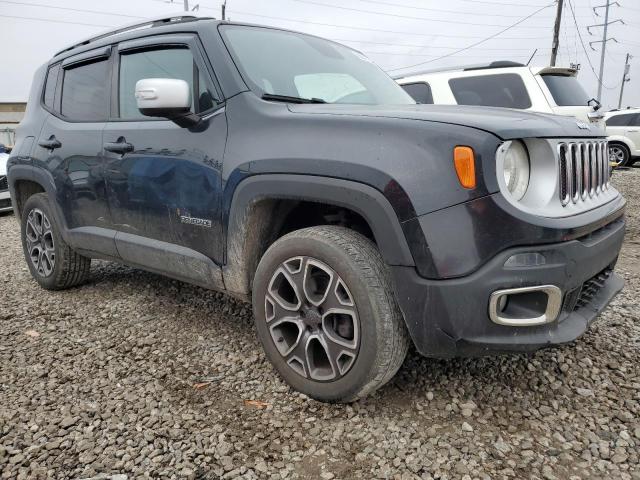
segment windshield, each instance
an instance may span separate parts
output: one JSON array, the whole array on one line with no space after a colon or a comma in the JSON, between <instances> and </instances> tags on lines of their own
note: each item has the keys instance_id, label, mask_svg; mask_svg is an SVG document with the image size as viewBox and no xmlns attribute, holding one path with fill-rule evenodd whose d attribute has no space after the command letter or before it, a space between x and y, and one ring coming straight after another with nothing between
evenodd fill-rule
<instances>
[{"instance_id":1,"label":"windshield","mask_svg":"<svg viewBox=\"0 0 640 480\"><path fill-rule=\"evenodd\" d=\"M225 25L220 28L223 38L244 78L252 89L260 95L269 94L320 99L328 103L359 104L415 104L414 100L394 81L378 67L358 52L335 43L312 36L291 32L259 27Z\"/></svg>"},{"instance_id":2,"label":"windshield","mask_svg":"<svg viewBox=\"0 0 640 480\"><path fill-rule=\"evenodd\" d=\"M557 75L548 75L542 75L543 79L558 106L587 106L590 98L575 76Z\"/></svg>"}]
</instances>

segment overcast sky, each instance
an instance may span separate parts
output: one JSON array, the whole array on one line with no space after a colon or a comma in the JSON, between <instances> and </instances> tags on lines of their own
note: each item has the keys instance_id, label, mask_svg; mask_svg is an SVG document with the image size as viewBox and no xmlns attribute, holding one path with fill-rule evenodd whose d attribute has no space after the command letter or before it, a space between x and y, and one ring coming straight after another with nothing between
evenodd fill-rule
<instances>
[{"instance_id":1,"label":"overcast sky","mask_svg":"<svg viewBox=\"0 0 640 480\"><path fill-rule=\"evenodd\" d=\"M331 38L361 50L391 74L410 72L399 68L419 64L415 69L428 69L509 59L526 63L534 50L539 49L531 64L538 66L548 65L556 6L550 0L227 0L227 15L232 20L279 26ZM57 51L69 44L117 26L138 21L148 17L174 13L183 9L183 0L119 0L102 1L80 0L0 0L0 40L4 52L2 73L0 77L0 102L26 101L33 72ZM623 19L627 25L616 23L609 27L609 37L615 37L620 43L608 42L603 85L603 104L617 106L626 52L636 57L631 62L631 81L626 84L623 105L640 106L640 0L618 0L621 6L611 6L610 20ZM601 43L594 45L597 51L590 50L589 42L602 39L601 27L592 28L593 36L588 35L586 26L604 22L604 9L598 9L600 17L595 16L591 7L603 4L607 0L565 0L557 65L581 64L580 80L590 94L596 96L597 78L590 66L585 49L596 73L599 69ZM200 4L198 14L220 18L220 0L189 0L191 7ZM532 14L534 15L494 38L461 52L457 51L495 35ZM570 7L574 7L577 29Z\"/></svg>"}]
</instances>

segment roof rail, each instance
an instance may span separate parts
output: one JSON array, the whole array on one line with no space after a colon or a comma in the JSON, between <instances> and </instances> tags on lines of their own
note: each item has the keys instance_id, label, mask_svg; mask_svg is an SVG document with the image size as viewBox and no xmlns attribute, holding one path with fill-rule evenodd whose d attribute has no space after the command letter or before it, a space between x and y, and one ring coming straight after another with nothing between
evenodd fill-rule
<instances>
[{"instance_id":1,"label":"roof rail","mask_svg":"<svg viewBox=\"0 0 640 480\"><path fill-rule=\"evenodd\" d=\"M507 60L503 60L501 61L494 61L490 63L485 65L473 66L464 68L465 71L479 70L486 69L500 68L519 67L524 67L525 65L521 63Z\"/></svg>"},{"instance_id":2,"label":"roof rail","mask_svg":"<svg viewBox=\"0 0 640 480\"><path fill-rule=\"evenodd\" d=\"M495 62L470 65L454 66L444 67L433 69L422 70L393 76L396 80L412 76L426 74L454 71L468 71L499 68L516 67L524 67L525 65L521 63L510 61L493 61Z\"/></svg>"},{"instance_id":3,"label":"roof rail","mask_svg":"<svg viewBox=\"0 0 640 480\"><path fill-rule=\"evenodd\" d=\"M84 46L101 39L130 31L147 27L151 28L152 27L160 26L172 23L178 23L195 21L205 19L212 19L212 17L200 17L192 15L187 15L180 13L180 14L150 19L144 21L126 25L114 30L110 30L106 32L89 38L81 42L77 43L57 52L54 57L79 47Z\"/></svg>"}]
</instances>

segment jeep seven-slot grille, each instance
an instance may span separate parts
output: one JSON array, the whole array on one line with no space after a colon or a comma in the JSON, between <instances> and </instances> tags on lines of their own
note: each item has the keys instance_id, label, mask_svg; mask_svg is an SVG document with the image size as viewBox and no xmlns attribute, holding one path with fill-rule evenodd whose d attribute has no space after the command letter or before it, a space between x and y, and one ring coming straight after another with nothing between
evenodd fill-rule
<instances>
[{"instance_id":1,"label":"jeep seven-slot grille","mask_svg":"<svg viewBox=\"0 0 640 480\"><path fill-rule=\"evenodd\" d=\"M600 195L609 189L609 181L610 175L608 157L608 147L606 141L582 141L578 142L558 143L560 195L561 204L565 206L571 203L575 204Z\"/></svg>"},{"instance_id":2,"label":"jeep seven-slot grille","mask_svg":"<svg viewBox=\"0 0 640 480\"><path fill-rule=\"evenodd\" d=\"M0 176L0 192L8 190L8 184L7 177L5 176Z\"/></svg>"}]
</instances>

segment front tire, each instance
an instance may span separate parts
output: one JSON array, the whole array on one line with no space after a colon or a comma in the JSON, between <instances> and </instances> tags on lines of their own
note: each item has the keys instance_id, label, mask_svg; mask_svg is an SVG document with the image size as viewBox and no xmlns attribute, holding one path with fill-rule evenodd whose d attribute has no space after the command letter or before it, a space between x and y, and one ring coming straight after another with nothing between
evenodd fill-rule
<instances>
[{"instance_id":1,"label":"front tire","mask_svg":"<svg viewBox=\"0 0 640 480\"><path fill-rule=\"evenodd\" d=\"M259 263L254 280L252 297L254 314L258 334L268 358L287 383L295 389L321 401L349 402L368 395L389 381L401 366L407 352L410 340L392 289L388 268L374 244L364 236L343 227L321 226L294 231L277 240L266 252Z\"/></svg>"},{"instance_id":2,"label":"front tire","mask_svg":"<svg viewBox=\"0 0 640 480\"><path fill-rule=\"evenodd\" d=\"M69 288L83 283L89 275L91 260L77 253L68 246L61 236L59 228L51 211L47 195L42 192L29 197L24 207L21 217L21 235L24 254L31 274L41 287L50 290L59 290Z\"/></svg>"},{"instance_id":3,"label":"front tire","mask_svg":"<svg viewBox=\"0 0 640 480\"><path fill-rule=\"evenodd\" d=\"M631 160L631 155L629 149L625 145L618 143L609 143L609 158L610 162L617 163L617 166L624 167L630 166L633 162Z\"/></svg>"}]
</instances>

